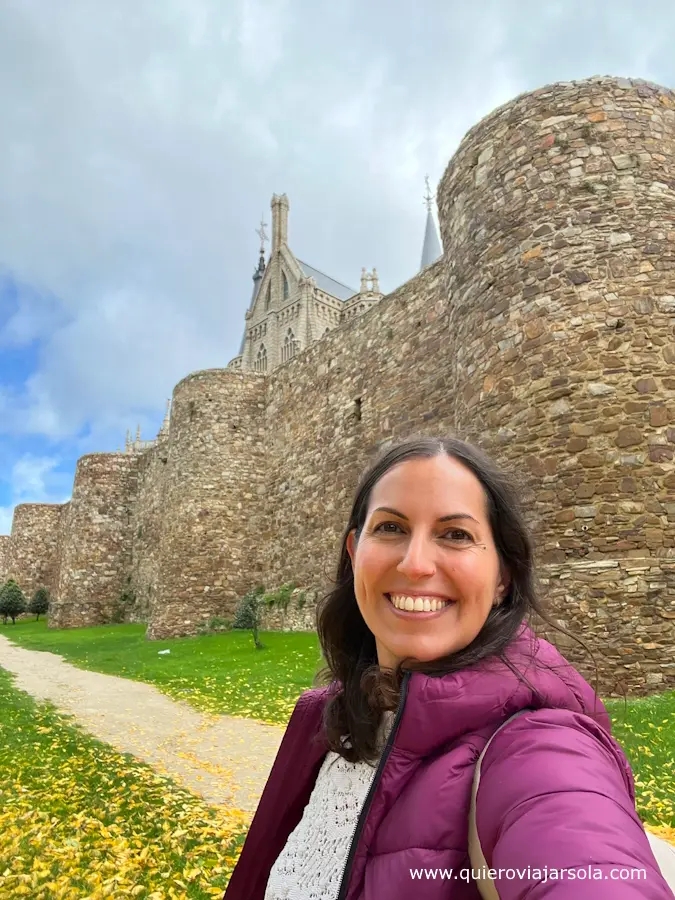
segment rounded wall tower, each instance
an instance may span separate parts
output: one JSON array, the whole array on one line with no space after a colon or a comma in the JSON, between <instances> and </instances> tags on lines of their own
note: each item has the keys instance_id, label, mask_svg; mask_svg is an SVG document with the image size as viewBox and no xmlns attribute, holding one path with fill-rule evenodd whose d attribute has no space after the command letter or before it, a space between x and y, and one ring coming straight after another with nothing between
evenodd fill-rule
<instances>
[{"instance_id":1,"label":"rounded wall tower","mask_svg":"<svg viewBox=\"0 0 675 900\"><path fill-rule=\"evenodd\" d=\"M612 78L595 78L585 81L551 85L519 97L495 111L468 132L444 174L438 193L456 368L456 429L523 476L527 484L526 507L537 545L543 593L557 617L576 633L586 636L597 655L604 688L642 690L675 685L675 465L675 93L652 84ZM587 658L566 646L565 653L577 663Z\"/></svg>"},{"instance_id":2,"label":"rounded wall tower","mask_svg":"<svg viewBox=\"0 0 675 900\"><path fill-rule=\"evenodd\" d=\"M254 510L265 505L265 435L261 418L267 379L261 375L224 369L213 369L190 374L175 387L172 402L160 538L157 588L150 597L149 640L192 634L214 616L233 618L238 601L261 577L261 557Z\"/></svg>"},{"instance_id":3,"label":"rounded wall tower","mask_svg":"<svg viewBox=\"0 0 675 900\"><path fill-rule=\"evenodd\" d=\"M57 551L59 523L63 506L59 504L24 503L16 506L14 510L11 537L7 562L7 578L13 578L19 585L29 603L36 588L46 587L53 596L58 576L58 564Z\"/></svg>"},{"instance_id":4,"label":"rounded wall tower","mask_svg":"<svg viewBox=\"0 0 675 900\"><path fill-rule=\"evenodd\" d=\"M65 513L61 528L63 533L60 543L60 570L57 589L50 609L49 626L53 628L78 627L109 623L114 620L123 594L128 591L131 555L131 509L136 489L138 456L134 454L95 453L79 458L76 468L72 498Z\"/></svg>"}]
</instances>

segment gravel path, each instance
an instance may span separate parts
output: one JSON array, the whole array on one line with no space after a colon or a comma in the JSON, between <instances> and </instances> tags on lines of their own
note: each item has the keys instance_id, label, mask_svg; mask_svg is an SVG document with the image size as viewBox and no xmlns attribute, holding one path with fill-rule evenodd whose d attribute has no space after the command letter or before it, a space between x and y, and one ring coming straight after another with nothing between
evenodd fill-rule
<instances>
[{"instance_id":1,"label":"gravel path","mask_svg":"<svg viewBox=\"0 0 675 900\"><path fill-rule=\"evenodd\" d=\"M0 666L16 676L14 684L38 700L49 700L61 711L72 716L88 732L121 752L128 752L201 796L210 804L232 807L250 814L254 813L285 729L248 719L225 716L206 716L185 703L171 699L149 684L77 668L53 653L19 648L0 634Z\"/></svg>"}]
</instances>

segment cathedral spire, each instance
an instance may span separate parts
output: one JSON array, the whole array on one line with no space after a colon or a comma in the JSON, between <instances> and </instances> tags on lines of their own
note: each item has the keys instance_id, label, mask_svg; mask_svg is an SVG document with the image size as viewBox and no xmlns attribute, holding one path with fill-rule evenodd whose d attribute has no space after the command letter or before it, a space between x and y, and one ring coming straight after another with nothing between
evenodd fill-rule
<instances>
[{"instance_id":1,"label":"cathedral spire","mask_svg":"<svg viewBox=\"0 0 675 900\"><path fill-rule=\"evenodd\" d=\"M427 207L427 215L420 270L433 263L442 255L442 251L432 211L433 198L430 189L429 178L427 175L425 179L426 187L426 194L424 199Z\"/></svg>"}]
</instances>

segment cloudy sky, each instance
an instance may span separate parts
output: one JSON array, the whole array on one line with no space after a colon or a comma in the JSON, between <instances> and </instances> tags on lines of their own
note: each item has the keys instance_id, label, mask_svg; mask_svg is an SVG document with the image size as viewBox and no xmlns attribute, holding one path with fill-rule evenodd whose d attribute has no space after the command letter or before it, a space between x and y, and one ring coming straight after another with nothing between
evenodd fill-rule
<instances>
[{"instance_id":1,"label":"cloudy sky","mask_svg":"<svg viewBox=\"0 0 675 900\"><path fill-rule=\"evenodd\" d=\"M675 87L675 6L671 1L595 0L416 0L416 4L393 0L219 0L1 0L0 11L0 533L10 532L13 507L20 502L64 502L70 495L76 459L85 452L117 450L139 422L143 438L155 437L174 384L192 370L223 366L238 352L257 254L256 228L274 193L287 192L290 202L289 244L300 258L357 288L361 266L377 266L385 292L407 280L419 267L424 224L424 175L435 185L464 132L492 109L520 93L551 82L607 74L639 77Z\"/></svg>"}]
</instances>

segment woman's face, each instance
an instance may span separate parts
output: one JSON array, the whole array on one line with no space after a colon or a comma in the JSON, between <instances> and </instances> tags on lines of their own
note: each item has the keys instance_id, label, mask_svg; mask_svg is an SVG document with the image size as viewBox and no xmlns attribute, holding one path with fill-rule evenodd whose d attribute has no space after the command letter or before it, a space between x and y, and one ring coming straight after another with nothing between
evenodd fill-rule
<instances>
[{"instance_id":1,"label":"woman's face","mask_svg":"<svg viewBox=\"0 0 675 900\"><path fill-rule=\"evenodd\" d=\"M352 562L355 594L361 614L376 639L379 666L394 668L401 659L409 657L428 662L462 649L478 635L493 605L500 601L508 589L508 574L502 571L488 520L486 495L481 484L471 471L453 458L441 456L410 459L389 469L372 490L364 527L358 543L354 542L355 531L348 534L347 547ZM428 612L398 610L389 595L409 596L411 592L420 597ZM450 602L434 612L423 599L426 594L436 594Z\"/></svg>"}]
</instances>

